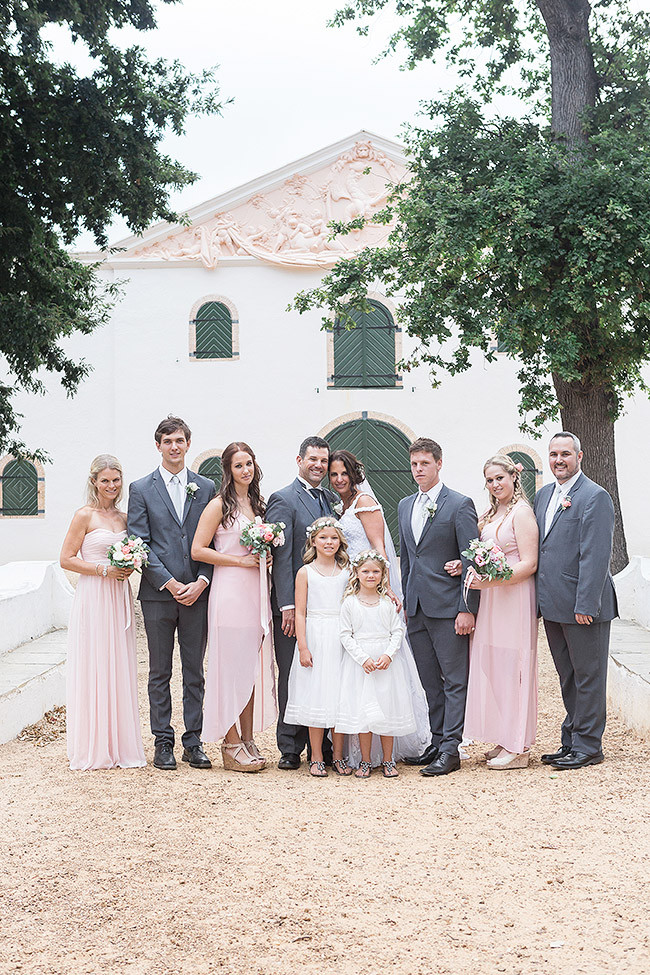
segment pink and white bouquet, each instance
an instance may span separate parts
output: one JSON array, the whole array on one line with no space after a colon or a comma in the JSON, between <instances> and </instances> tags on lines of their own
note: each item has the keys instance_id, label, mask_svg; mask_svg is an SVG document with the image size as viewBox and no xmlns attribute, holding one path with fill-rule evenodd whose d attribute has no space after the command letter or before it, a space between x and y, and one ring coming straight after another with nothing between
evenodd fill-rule
<instances>
[{"instance_id":1,"label":"pink and white bouquet","mask_svg":"<svg viewBox=\"0 0 650 975\"><path fill-rule=\"evenodd\" d=\"M148 564L148 558L149 548L140 537L130 535L110 546L107 551L107 556L108 560L111 565L123 568L132 568L139 572L142 568Z\"/></svg>"},{"instance_id":2,"label":"pink and white bouquet","mask_svg":"<svg viewBox=\"0 0 650 975\"><path fill-rule=\"evenodd\" d=\"M469 562L475 573L482 581L507 580L511 578L513 572L507 561L506 555L496 543L481 541L478 537L469 542L469 548L461 553Z\"/></svg>"},{"instance_id":3,"label":"pink and white bouquet","mask_svg":"<svg viewBox=\"0 0 650 975\"><path fill-rule=\"evenodd\" d=\"M240 538L241 544L254 553L265 556L271 549L285 544L284 528L286 527L285 523L264 523L259 515L243 529Z\"/></svg>"}]
</instances>

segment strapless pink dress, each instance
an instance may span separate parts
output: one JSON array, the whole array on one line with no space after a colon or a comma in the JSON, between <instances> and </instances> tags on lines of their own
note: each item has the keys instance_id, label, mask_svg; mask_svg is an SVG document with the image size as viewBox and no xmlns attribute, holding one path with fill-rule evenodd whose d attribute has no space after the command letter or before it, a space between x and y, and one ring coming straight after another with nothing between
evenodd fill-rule
<instances>
[{"instance_id":1,"label":"strapless pink dress","mask_svg":"<svg viewBox=\"0 0 650 975\"><path fill-rule=\"evenodd\" d=\"M132 595L129 583L100 576L81 575L75 593L69 624L66 676L67 718L67 750L71 769L79 770L140 767L146 765L141 734L138 703L136 642ZM86 533L79 555L84 561L92 563L105 562L108 547L127 533L98 528Z\"/></svg>"},{"instance_id":2,"label":"strapless pink dress","mask_svg":"<svg viewBox=\"0 0 650 975\"><path fill-rule=\"evenodd\" d=\"M521 753L534 743L537 723L537 622L534 575L521 582L508 586L499 586L481 591L476 627L470 647L470 661L464 737L501 746L513 753ZM511 567L520 561L514 530L515 506L505 519L487 524L481 532L481 539L496 542L504 552Z\"/></svg>"},{"instance_id":3,"label":"strapless pink dress","mask_svg":"<svg viewBox=\"0 0 650 975\"><path fill-rule=\"evenodd\" d=\"M272 636L270 599L268 592L262 606L259 569L215 565L208 604L208 647L202 737L207 742L216 742L237 722L254 689L254 732L261 732L275 721L277 714ZM226 528L220 525L214 537L214 550L231 555L247 555L249 550L240 544L241 531L250 520L238 513L234 521ZM269 631L265 636L262 622L262 611Z\"/></svg>"}]
</instances>

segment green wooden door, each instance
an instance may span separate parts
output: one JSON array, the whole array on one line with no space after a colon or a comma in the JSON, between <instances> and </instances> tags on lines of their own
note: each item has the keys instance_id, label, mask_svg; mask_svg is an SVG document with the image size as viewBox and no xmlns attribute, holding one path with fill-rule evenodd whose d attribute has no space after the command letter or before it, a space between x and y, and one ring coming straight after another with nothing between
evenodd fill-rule
<instances>
[{"instance_id":1,"label":"green wooden door","mask_svg":"<svg viewBox=\"0 0 650 975\"><path fill-rule=\"evenodd\" d=\"M213 480L218 491L220 487L223 472L220 457L216 456L212 456L204 460L199 466L198 473Z\"/></svg>"},{"instance_id":2,"label":"green wooden door","mask_svg":"<svg viewBox=\"0 0 650 975\"><path fill-rule=\"evenodd\" d=\"M6 464L2 477L2 514L6 516L33 516L38 514L38 475L35 467L31 462L24 460L13 460Z\"/></svg>"},{"instance_id":3,"label":"green wooden door","mask_svg":"<svg viewBox=\"0 0 650 975\"><path fill-rule=\"evenodd\" d=\"M334 373L330 378L336 388L354 388L395 387L397 379L395 357L395 337L396 327L388 310L378 302L370 301L371 311L367 313L351 310L350 315L356 325L349 328L342 322L337 321L333 329L334 355Z\"/></svg>"},{"instance_id":4,"label":"green wooden door","mask_svg":"<svg viewBox=\"0 0 650 975\"><path fill-rule=\"evenodd\" d=\"M399 537L397 515L397 505L402 498L414 492L415 486L410 473L409 441L399 430L386 422L370 419L365 416L360 419L339 426L326 437L332 450L347 449L363 462L368 479L384 510L386 521L399 555Z\"/></svg>"},{"instance_id":5,"label":"green wooden door","mask_svg":"<svg viewBox=\"0 0 650 975\"><path fill-rule=\"evenodd\" d=\"M507 454L515 464L521 463L523 467L521 475L522 486L525 496L532 506L536 493L536 483L537 471L534 460L528 453L521 451L512 451Z\"/></svg>"},{"instance_id":6,"label":"green wooden door","mask_svg":"<svg viewBox=\"0 0 650 975\"><path fill-rule=\"evenodd\" d=\"M232 358L232 317L227 307L222 302L210 301L201 306L194 321L196 330L196 348L195 357L199 359L204 358Z\"/></svg>"}]
</instances>

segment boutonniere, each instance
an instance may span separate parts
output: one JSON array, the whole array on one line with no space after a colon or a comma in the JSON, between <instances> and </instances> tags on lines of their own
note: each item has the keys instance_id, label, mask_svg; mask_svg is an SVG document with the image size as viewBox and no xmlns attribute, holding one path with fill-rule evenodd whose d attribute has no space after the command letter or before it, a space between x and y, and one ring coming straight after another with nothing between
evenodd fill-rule
<instances>
[{"instance_id":1,"label":"boutonniere","mask_svg":"<svg viewBox=\"0 0 650 975\"><path fill-rule=\"evenodd\" d=\"M334 510L339 517L343 514L343 501L339 501L331 504L332 509Z\"/></svg>"},{"instance_id":2,"label":"boutonniere","mask_svg":"<svg viewBox=\"0 0 650 975\"><path fill-rule=\"evenodd\" d=\"M185 490L187 495L191 500L194 496L196 492L200 489L200 486L194 482L188 482Z\"/></svg>"},{"instance_id":3,"label":"boutonniere","mask_svg":"<svg viewBox=\"0 0 650 975\"><path fill-rule=\"evenodd\" d=\"M565 510L571 507L571 496L567 495L560 500L560 507Z\"/></svg>"},{"instance_id":4,"label":"boutonniere","mask_svg":"<svg viewBox=\"0 0 650 975\"><path fill-rule=\"evenodd\" d=\"M436 513L438 507L436 502L426 504L426 510L430 519L433 519Z\"/></svg>"}]
</instances>

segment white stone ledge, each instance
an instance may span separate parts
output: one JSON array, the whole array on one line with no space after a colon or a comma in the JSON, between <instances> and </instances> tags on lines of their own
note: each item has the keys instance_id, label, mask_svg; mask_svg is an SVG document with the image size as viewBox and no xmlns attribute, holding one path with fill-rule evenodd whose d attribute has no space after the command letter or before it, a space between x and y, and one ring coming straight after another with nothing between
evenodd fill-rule
<instances>
[{"instance_id":1,"label":"white stone ledge","mask_svg":"<svg viewBox=\"0 0 650 975\"><path fill-rule=\"evenodd\" d=\"M14 738L26 726L38 721L46 711L65 703L65 664L67 649L67 629L52 631L0 657L0 743L4 743Z\"/></svg>"}]
</instances>

